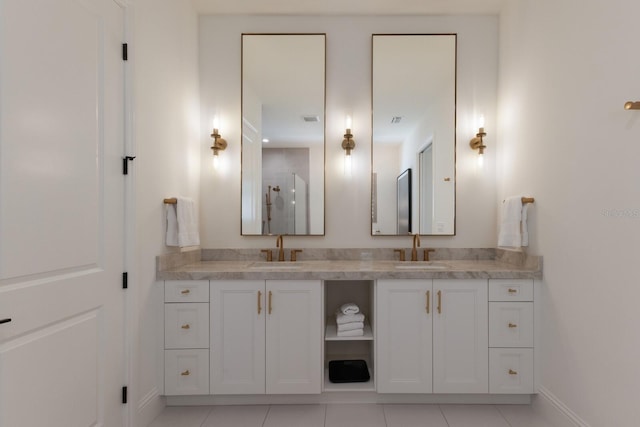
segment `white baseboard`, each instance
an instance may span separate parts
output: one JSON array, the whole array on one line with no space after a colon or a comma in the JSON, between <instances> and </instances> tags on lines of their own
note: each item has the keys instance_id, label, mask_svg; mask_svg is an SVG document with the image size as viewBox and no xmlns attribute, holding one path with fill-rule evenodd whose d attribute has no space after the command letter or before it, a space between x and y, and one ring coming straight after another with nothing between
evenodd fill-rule
<instances>
[{"instance_id":1,"label":"white baseboard","mask_svg":"<svg viewBox=\"0 0 640 427\"><path fill-rule=\"evenodd\" d=\"M134 427L147 427L162 411L166 405L164 397L160 395L158 388L153 388L139 401L135 417Z\"/></svg>"},{"instance_id":2,"label":"white baseboard","mask_svg":"<svg viewBox=\"0 0 640 427\"><path fill-rule=\"evenodd\" d=\"M373 392L327 392L320 394L302 395L234 395L176 396L166 396L166 406L235 405L295 404L341 404L345 403L408 404L529 404L531 400L531 395L505 395L471 394L460 395L450 394L380 394Z\"/></svg>"},{"instance_id":3,"label":"white baseboard","mask_svg":"<svg viewBox=\"0 0 640 427\"><path fill-rule=\"evenodd\" d=\"M591 427L588 423L583 420L574 412L568 407L558 398L546 388L539 386L538 389L538 396L534 401L534 406L544 417L549 423L555 427Z\"/></svg>"}]
</instances>

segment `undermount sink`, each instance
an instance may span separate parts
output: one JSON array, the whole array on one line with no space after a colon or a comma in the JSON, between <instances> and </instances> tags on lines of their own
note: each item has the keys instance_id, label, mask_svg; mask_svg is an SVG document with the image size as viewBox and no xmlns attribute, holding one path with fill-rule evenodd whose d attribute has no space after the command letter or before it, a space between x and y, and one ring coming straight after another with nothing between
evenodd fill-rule
<instances>
[{"instance_id":1,"label":"undermount sink","mask_svg":"<svg viewBox=\"0 0 640 427\"><path fill-rule=\"evenodd\" d=\"M416 262L408 262L400 264L395 264L395 269L406 270L437 270L446 269L450 267L445 264L437 262L422 262L418 261Z\"/></svg>"},{"instance_id":2,"label":"undermount sink","mask_svg":"<svg viewBox=\"0 0 640 427\"><path fill-rule=\"evenodd\" d=\"M276 261L272 262L263 262L255 263L248 268L255 270L296 270L301 268L302 266L298 264L290 262L283 262Z\"/></svg>"}]
</instances>

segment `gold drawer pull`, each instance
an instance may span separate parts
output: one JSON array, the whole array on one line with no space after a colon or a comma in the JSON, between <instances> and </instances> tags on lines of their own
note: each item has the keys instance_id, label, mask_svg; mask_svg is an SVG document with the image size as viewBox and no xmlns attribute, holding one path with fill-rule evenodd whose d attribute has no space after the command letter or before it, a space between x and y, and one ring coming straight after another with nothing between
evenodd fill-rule
<instances>
[{"instance_id":1,"label":"gold drawer pull","mask_svg":"<svg viewBox=\"0 0 640 427\"><path fill-rule=\"evenodd\" d=\"M518 290L517 289L509 288L508 290L508 294L509 293L511 294L518 293Z\"/></svg>"},{"instance_id":2,"label":"gold drawer pull","mask_svg":"<svg viewBox=\"0 0 640 427\"><path fill-rule=\"evenodd\" d=\"M190 325L188 324L184 324L186 325L182 325L181 328L186 330L190 329Z\"/></svg>"},{"instance_id":3,"label":"gold drawer pull","mask_svg":"<svg viewBox=\"0 0 640 427\"><path fill-rule=\"evenodd\" d=\"M429 314L430 312L430 291L426 291L426 313Z\"/></svg>"},{"instance_id":4,"label":"gold drawer pull","mask_svg":"<svg viewBox=\"0 0 640 427\"><path fill-rule=\"evenodd\" d=\"M516 328L517 326L516 324L510 323L508 325L509 328Z\"/></svg>"},{"instance_id":5,"label":"gold drawer pull","mask_svg":"<svg viewBox=\"0 0 640 427\"><path fill-rule=\"evenodd\" d=\"M188 370L185 371L180 374L183 376L188 376L190 375L190 371Z\"/></svg>"},{"instance_id":6,"label":"gold drawer pull","mask_svg":"<svg viewBox=\"0 0 640 427\"><path fill-rule=\"evenodd\" d=\"M181 294L186 295L190 294L190 290L188 289L184 289L186 290L182 290L181 293Z\"/></svg>"},{"instance_id":7,"label":"gold drawer pull","mask_svg":"<svg viewBox=\"0 0 640 427\"><path fill-rule=\"evenodd\" d=\"M509 375L517 375L518 373L518 372L511 369L509 369Z\"/></svg>"},{"instance_id":8,"label":"gold drawer pull","mask_svg":"<svg viewBox=\"0 0 640 427\"><path fill-rule=\"evenodd\" d=\"M262 310L261 301L262 294L261 291L258 291L258 295L257 308L258 315L260 315Z\"/></svg>"}]
</instances>

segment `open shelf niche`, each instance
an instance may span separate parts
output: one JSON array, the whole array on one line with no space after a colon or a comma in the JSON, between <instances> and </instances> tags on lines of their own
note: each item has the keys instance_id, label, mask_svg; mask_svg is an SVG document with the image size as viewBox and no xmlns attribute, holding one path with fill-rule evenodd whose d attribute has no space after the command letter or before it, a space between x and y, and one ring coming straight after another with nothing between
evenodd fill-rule
<instances>
[{"instance_id":1,"label":"open shelf niche","mask_svg":"<svg viewBox=\"0 0 640 427\"><path fill-rule=\"evenodd\" d=\"M325 370L323 391L327 392L338 391L375 391L374 365L375 341L374 308L375 304L374 297L374 282L370 280L330 280L325 282L325 317L324 366ZM370 376L370 380L366 382L340 383L330 383L328 365L331 360L365 360ZM341 305L350 302L357 304L365 317L364 335L355 337L337 337L336 312Z\"/></svg>"}]
</instances>

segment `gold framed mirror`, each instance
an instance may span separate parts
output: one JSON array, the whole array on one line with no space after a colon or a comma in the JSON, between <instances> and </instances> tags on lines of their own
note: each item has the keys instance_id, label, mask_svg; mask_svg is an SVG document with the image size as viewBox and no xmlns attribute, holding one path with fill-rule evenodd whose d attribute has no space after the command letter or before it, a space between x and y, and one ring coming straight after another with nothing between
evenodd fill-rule
<instances>
[{"instance_id":1,"label":"gold framed mirror","mask_svg":"<svg viewBox=\"0 0 640 427\"><path fill-rule=\"evenodd\" d=\"M411 234L434 235L455 235L455 179L457 34L372 34L372 208L371 235L398 235ZM400 179L408 181L408 190L401 192L398 183Z\"/></svg>"},{"instance_id":2,"label":"gold framed mirror","mask_svg":"<svg viewBox=\"0 0 640 427\"><path fill-rule=\"evenodd\" d=\"M326 34L242 34L242 156L241 235L325 235L325 142Z\"/></svg>"}]
</instances>

